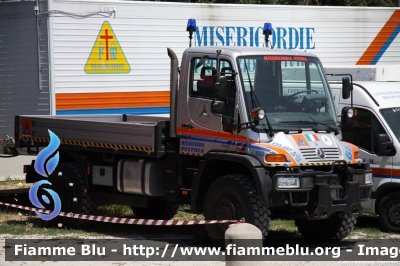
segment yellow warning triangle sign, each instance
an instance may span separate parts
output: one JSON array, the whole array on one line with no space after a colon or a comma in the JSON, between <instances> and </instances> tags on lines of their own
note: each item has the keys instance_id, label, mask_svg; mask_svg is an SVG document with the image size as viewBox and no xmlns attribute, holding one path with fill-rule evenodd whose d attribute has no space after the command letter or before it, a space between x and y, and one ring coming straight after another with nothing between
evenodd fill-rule
<instances>
[{"instance_id":1,"label":"yellow warning triangle sign","mask_svg":"<svg viewBox=\"0 0 400 266\"><path fill-rule=\"evenodd\" d=\"M85 72L88 74L108 74L129 73L131 69L129 64L116 37L113 31L109 22L105 21L102 26L96 40L89 57L87 62L85 66Z\"/></svg>"}]
</instances>

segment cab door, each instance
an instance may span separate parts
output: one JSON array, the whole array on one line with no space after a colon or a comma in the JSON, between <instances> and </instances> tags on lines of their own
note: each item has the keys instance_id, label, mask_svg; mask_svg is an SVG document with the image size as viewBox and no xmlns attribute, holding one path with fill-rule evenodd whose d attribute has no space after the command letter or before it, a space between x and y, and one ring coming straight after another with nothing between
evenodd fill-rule
<instances>
[{"instance_id":1,"label":"cab door","mask_svg":"<svg viewBox=\"0 0 400 266\"><path fill-rule=\"evenodd\" d=\"M348 118L342 122L342 134L343 140L353 144L359 147L360 157L364 162L369 162L373 172L373 191L383 184L388 182L392 182L393 156L379 156L375 154L376 146L375 148L376 139L378 134L386 134L390 136L387 131L372 110L365 108L354 106L357 110L357 114L351 118ZM371 210L372 206L371 206L362 206ZM340 105L339 110L343 109L344 105ZM367 201L368 205L373 201Z\"/></svg>"},{"instance_id":2,"label":"cab door","mask_svg":"<svg viewBox=\"0 0 400 266\"><path fill-rule=\"evenodd\" d=\"M201 59L201 57L194 57L190 60L191 64L191 78L189 81L189 94L187 100L187 106L188 114L187 121L182 120L183 124L191 125L195 129L207 129L215 131L222 131L222 118L213 114L211 111L211 103L213 98L214 78L217 74L217 68L218 60L215 58L211 58L207 60L200 66L196 68L196 66Z\"/></svg>"},{"instance_id":3,"label":"cab door","mask_svg":"<svg viewBox=\"0 0 400 266\"><path fill-rule=\"evenodd\" d=\"M189 56L189 71L188 88L186 96L186 102L182 100L181 127L181 138L190 138L191 141L195 140L201 142L201 144L190 142L184 142L184 144L204 145L204 153L211 149L226 150L234 150L234 143L236 139L236 134L233 129L232 125L237 114L236 106L236 82L231 59L223 56L209 55L207 60L203 64L199 65L204 55L197 53ZM217 115L212 113L211 106L213 100L215 79L217 75L224 75L228 77L226 98L222 100L226 103L223 115ZM192 150L188 147L182 149L187 151Z\"/></svg>"}]
</instances>

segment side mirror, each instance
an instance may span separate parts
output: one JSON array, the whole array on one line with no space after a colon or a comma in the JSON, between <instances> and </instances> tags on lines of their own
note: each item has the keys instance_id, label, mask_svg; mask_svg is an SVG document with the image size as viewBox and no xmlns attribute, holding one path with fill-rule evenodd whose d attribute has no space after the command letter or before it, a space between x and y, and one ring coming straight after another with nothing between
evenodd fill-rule
<instances>
[{"instance_id":1,"label":"side mirror","mask_svg":"<svg viewBox=\"0 0 400 266\"><path fill-rule=\"evenodd\" d=\"M347 77L343 77L342 80L342 98L345 99L351 98L350 97L351 91L353 90L353 86L350 81L351 80Z\"/></svg>"},{"instance_id":2,"label":"side mirror","mask_svg":"<svg viewBox=\"0 0 400 266\"><path fill-rule=\"evenodd\" d=\"M376 155L381 156L391 156L395 155L396 151L393 146L393 145L389 140L389 138L387 134L378 134L377 138L376 143L375 151Z\"/></svg>"},{"instance_id":3,"label":"side mirror","mask_svg":"<svg viewBox=\"0 0 400 266\"><path fill-rule=\"evenodd\" d=\"M215 114L222 115L224 111L225 107L225 103L222 101L213 101L211 105L211 110L213 114Z\"/></svg>"},{"instance_id":4,"label":"side mirror","mask_svg":"<svg viewBox=\"0 0 400 266\"><path fill-rule=\"evenodd\" d=\"M224 100L226 97L227 79L227 77L225 76L219 76L216 78L216 82L214 84L214 92L215 90L214 98Z\"/></svg>"}]
</instances>

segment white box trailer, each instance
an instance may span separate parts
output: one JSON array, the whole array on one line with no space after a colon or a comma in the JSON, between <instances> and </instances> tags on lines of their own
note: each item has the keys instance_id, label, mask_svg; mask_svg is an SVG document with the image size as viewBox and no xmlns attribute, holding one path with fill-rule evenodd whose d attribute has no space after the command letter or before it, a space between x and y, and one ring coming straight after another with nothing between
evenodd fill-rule
<instances>
[{"instance_id":1,"label":"white box trailer","mask_svg":"<svg viewBox=\"0 0 400 266\"><path fill-rule=\"evenodd\" d=\"M262 30L264 22L272 22L273 30L270 40L273 49L290 49L316 53L324 64L351 64L389 65L400 63L400 38L397 38L400 9L392 8L289 6L142 2L113 0L101 1L87 1L46 0L48 1L0 2L0 30L6 34L1 37L2 47L0 54L7 59L0 62L1 107L0 112L0 136L12 135L14 124L14 114L51 114L64 115L95 114L169 114L169 62L165 52L167 46L176 51L179 58L189 43L188 34L185 30L188 18L197 19L197 30L193 37L193 46L265 46ZM37 27L28 31L17 31L17 25L35 23L37 17ZM21 57L26 50L21 43L32 46L32 58ZM20 58L19 65L13 65L16 58ZM13 42L8 43L10 36L14 36ZM38 5L36 16L33 10Z\"/></svg>"},{"instance_id":2,"label":"white box trailer","mask_svg":"<svg viewBox=\"0 0 400 266\"><path fill-rule=\"evenodd\" d=\"M327 77L329 81L341 81L343 76L340 75L346 74L351 75L353 81L378 81L382 82L386 81L391 82L396 81L400 81L400 65L339 65L329 65L324 67L325 71L328 75Z\"/></svg>"}]
</instances>

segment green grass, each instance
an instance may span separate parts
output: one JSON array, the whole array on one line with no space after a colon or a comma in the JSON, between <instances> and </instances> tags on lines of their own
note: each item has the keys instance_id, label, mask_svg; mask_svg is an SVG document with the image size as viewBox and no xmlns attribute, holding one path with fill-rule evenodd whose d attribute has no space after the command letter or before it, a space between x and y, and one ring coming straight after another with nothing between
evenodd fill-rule
<instances>
[{"instance_id":1,"label":"green grass","mask_svg":"<svg viewBox=\"0 0 400 266\"><path fill-rule=\"evenodd\" d=\"M392 233L388 233L381 231L381 230L378 217L370 216L362 216L357 219L357 223L355 229L350 233L349 238L375 239L398 238L400 238L400 234Z\"/></svg>"},{"instance_id":2,"label":"green grass","mask_svg":"<svg viewBox=\"0 0 400 266\"><path fill-rule=\"evenodd\" d=\"M0 190L5 189L14 189L23 188L27 188L31 186L31 184L29 184L29 185L25 183L25 180L21 180L16 178L12 178L11 176L6 176L6 177L5 181L0 182Z\"/></svg>"},{"instance_id":3,"label":"green grass","mask_svg":"<svg viewBox=\"0 0 400 266\"><path fill-rule=\"evenodd\" d=\"M113 204L111 205L102 205L98 207L97 212L96 214L99 215L108 216L119 217L123 217L132 216L133 214L132 210L129 206L121 205L117 205Z\"/></svg>"},{"instance_id":4,"label":"green grass","mask_svg":"<svg viewBox=\"0 0 400 266\"><path fill-rule=\"evenodd\" d=\"M201 214L193 214L189 213L190 209L190 205L188 204L184 204L186 205L181 205L177 213L174 217L174 219L179 220L204 220L204 216Z\"/></svg>"}]
</instances>

